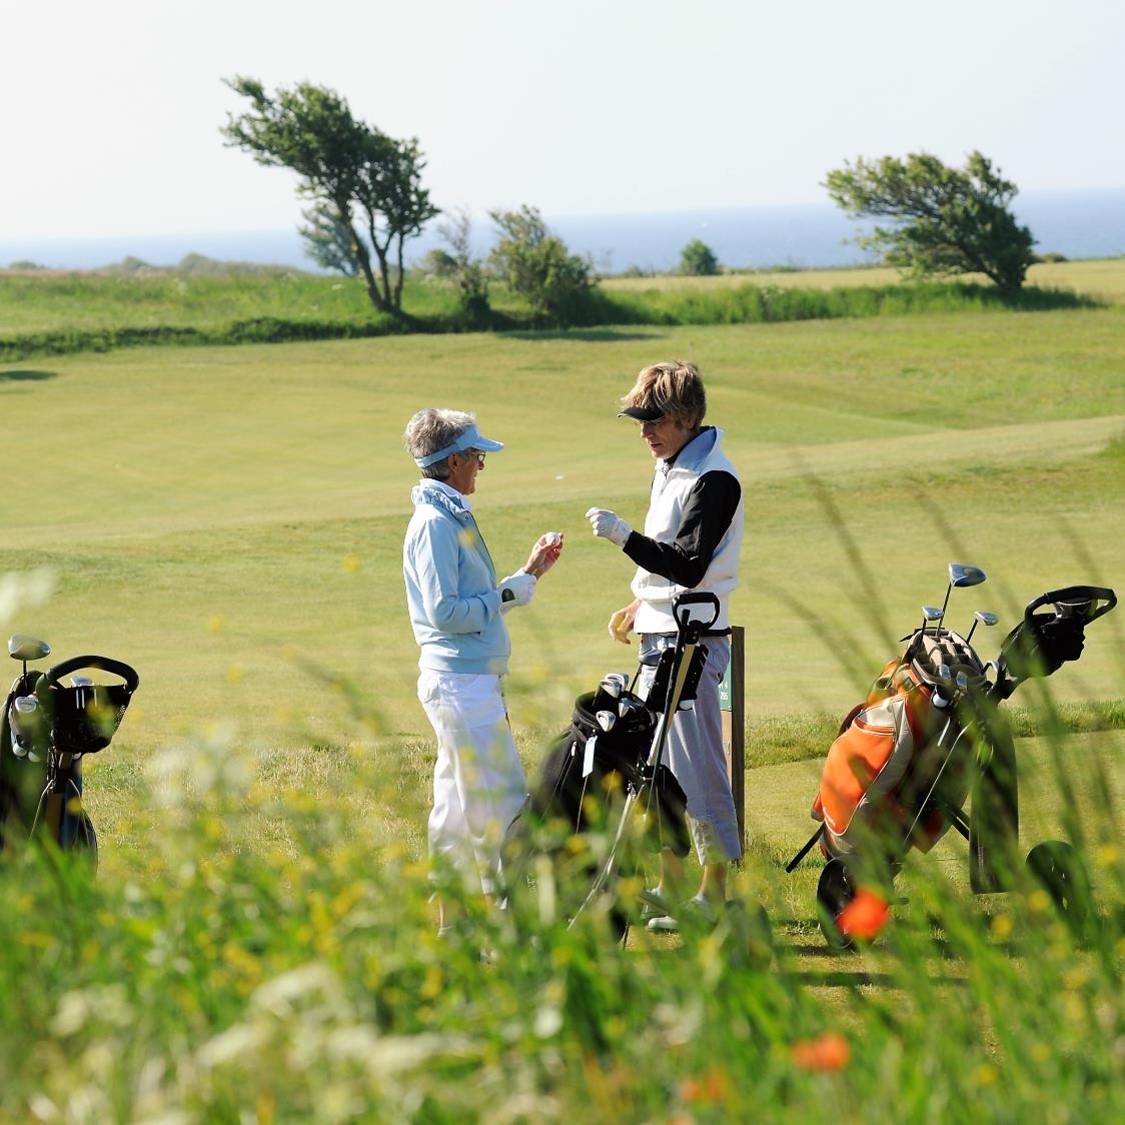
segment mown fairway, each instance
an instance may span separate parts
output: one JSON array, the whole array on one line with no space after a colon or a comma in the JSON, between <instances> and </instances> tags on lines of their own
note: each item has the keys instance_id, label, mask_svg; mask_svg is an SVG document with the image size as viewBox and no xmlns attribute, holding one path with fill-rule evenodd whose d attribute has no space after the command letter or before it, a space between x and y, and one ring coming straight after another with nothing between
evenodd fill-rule
<instances>
[{"instance_id":1,"label":"mown fairway","mask_svg":"<svg viewBox=\"0 0 1125 1125\"><path fill-rule=\"evenodd\" d=\"M543 720L558 722L557 701L631 655L604 636L603 621L626 599L631 567L617 551L592 539L582 513L595 502L641 523L652 468L631 423L615 417L617 400L643 362L665 355L694 357L710 379L710 420L724 428L747 491L748 531L735 616L750 629L750 715L839 708L860 684L842 674L840 656L856 657L863 682L926 600L941 599L947 559L961 556L986 567L992 583L953 605L967 623L975 607L1001 611L1005 632L1030 596L1071 581L1113 581L1121 572L1119 513L1125 408L1120 311L946 317L747 328L589 332L559 337L439 337L238 349L140 350L0 371L5 434L18 455L0 497L4 569L53 566L60 589L48 607L21 615L20 629L47 633L59 649L95 648L131 656L145 672L144 724L131 722L132 737L149 746L195 722L231 716L256 736L277 737L276 712L283 704L317 712L324 704L287 659L310 658L372 690L392 730L424 729L411 689L415 656L400 589L399 552L415 473L401 446L401 428L414 409L430 403L470 407L509 447L488 463L475 503L498 566L514 570L542 529L566 531L568 550L527 615L514 617L517 680L565 681ZM1113 663L1095 646L1077 676L1096 697L1117 693ZM874 600L848 558L852 542L872 579ZM847 632L849 654L838 652L835 631Z\"/></svg>"},{"instance_id":2,"label":"mown fairway","mask_svg":"<svg viewBox=\"0 0 1125 1125\"><path fill-rule=\"evenodd\" d=\"M941 1120L940 1103L1003 1107L1007 1081L1019 1106L1119 1105L1110 1076L1125 1029L1108 986L1120 962L1120 855L1113 835L1123 787L1119 731L1025 741L1028 843L1084 823L1106 909L1109 959L1075 954L1038 899L1009 907L967 900L962 843L946 842L906 880L913 903L883 951L840 966L825 959L813 928L816 864L787 879L779 867L804 839L817 771L807 740L854 704L928 602L940 604L950 558L984 566L989 584L953 595L949 624L966 629L976 608L1002 615L982 649L990 657L1031 596L1075 581L1125 587L1120 501L1125 480L1125 312L1113 309L1032 314L996 313L746 327L427 337L226 349L148 349L0 366L0 428L8 454L0 500L0 573L49 567L58 588L47 604L23 607L0 627L49 638L59 658L91 650L135 663L143 684L111 750L88 766L88 801L104 841L100 916L116 947L77 933L90 1005L119 984L147 1039L126 1055L112 1009L82 1030L58 1016L65 981L36 1003L29 1046L58 1037L34 1072L58 1105L67 1103L62 1074L117 1117L184 1104L225 1121L252 1106L263 1121L336 1082L354 1099L322 1118L347 1120L375 1081L390 1119L405 1119L409 1082L437 1121L454 1091L482 1088L459 1107L470 1120L497 1110L488 1092L521 1082L531 1120L578 1114L638 1120L677 1109L718 1121L769 1104L787 1121L830 1103L883 1120ZM432 944L421 864L428 777L428 732L414 693L416 651L404 611L399 554L415 472L400 443L405 420L424 404L469 408L508 449L490 457L473 501L498 568L515 569L540 531L564 530L568 547L527 612L513 616L512 718L530 766L546 734L566 724L574 695L634 656L604 635L609 612L627 602L631 566L612 546L592 539L582 513L594 503L641 523L652 466L632 424L614 414L638 367L666 356L696 360L709 383L709 421L723 428L746 489L747 533L734 617L748 628L748 715L758 766L749 774L751 857L735 886L771 908L782 969L748 977L719 938L674 956L642 939L634 964L559 938L546 957L526 948L488 977L463 949L445 955ZM1063 702L1121 700L1125 654L1122 610L1091 628L1085 655L1049 682ZM846 1087L792 1068L788 1044L839 1027L854 1039ZM286 1052L308 1016L379 1055L369 1018L403 1050L374 1079L341 1044ZM317 1008L256 993L281 973L317 965ZM147 765L180 769L191 818L155 805ZM41 956L63 966L63 946L48 926L17 942L12 974ZM10 918L56 908L49 894L12 885ZM31 1096L13 1072L4 1110L17 1118ZM251 1037L212 1047L211 1035L236 1024ZM1074 797L1060 797L1058 761L1070 761ZM99 1087L96 1050L121 1058ZM936 956L926 911L947 919ZM659 1052L668 1069L655 1086L645 1068ZM265 1074L290 1092L274 1108ZM498 1119L521 1120L516 1095ZM708 994L706 1013L693 1004L701 979ZM136 1093L150 1062L149 1103ZM181 1005L182 1025L159 1015Z\"/></svg>"}]
</instances>

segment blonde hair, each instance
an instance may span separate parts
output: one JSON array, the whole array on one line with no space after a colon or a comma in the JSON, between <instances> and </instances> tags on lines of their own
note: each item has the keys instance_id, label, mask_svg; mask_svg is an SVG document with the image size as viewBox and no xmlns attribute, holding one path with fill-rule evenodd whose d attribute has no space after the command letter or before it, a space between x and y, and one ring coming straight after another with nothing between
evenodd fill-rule
<instances>
[{"instance_id":1,"label":"blonde hair","mask_svg":"<svg viewBox=\"0 0 1125 1125\"><path fill-rule=\"evenodd\" d=\"M640 371L632 388L622 399L623 405L658 410L664 415L688 429L696 429L701 425L706 413L706 393L698 370L694 364L678 360L650 365Z\"/></svg>"}]
</instances>

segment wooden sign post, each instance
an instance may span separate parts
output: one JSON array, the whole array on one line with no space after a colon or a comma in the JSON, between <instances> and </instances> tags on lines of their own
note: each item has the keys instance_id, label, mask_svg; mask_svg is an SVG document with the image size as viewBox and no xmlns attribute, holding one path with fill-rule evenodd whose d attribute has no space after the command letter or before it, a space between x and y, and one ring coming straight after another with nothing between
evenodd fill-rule
<instances>
[{"instance_id":1,"label":"wooden sign post","mask_svg":"<svg viewBox=\"0 0 1125 1125\"><path fill-rule=\"evenodd\" d=\"M731 786L737 814L740 837L745 847L746 836L745 815L745 670L744 627L731 626L731 657L720 690L720 701L722 710L723 740Z\"/></svg>"}]
</instances>

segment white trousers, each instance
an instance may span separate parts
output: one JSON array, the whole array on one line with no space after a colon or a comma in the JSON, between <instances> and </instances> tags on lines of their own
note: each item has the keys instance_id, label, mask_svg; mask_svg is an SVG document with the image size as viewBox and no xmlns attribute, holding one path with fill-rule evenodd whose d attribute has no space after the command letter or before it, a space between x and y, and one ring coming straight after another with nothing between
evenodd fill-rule
<instances>
[{"instance_id":1,"label":"white trousers","mask_svg":"<svg viewBox=\"0 0 1125 1125\"><path fill-rule=\"evenodd\" d=\"M418 682L418 696L434 730L438 743L433 785L433 804L428 823L429 853L436 867L452 868L462 873L470 884L477 880L483 893L493 893L499 873L501 845L505 832L523 805L527 792L525 775L514 742L498 675L453 673L422 670Z\"/></svg>"},{"instance_id":2,"label":"white trousers","mask_svg":"<svg viewBox=\"0 0 1125 1125\"><path fill-rule=\"evenodd\" d=\"M663 759L683 789L687 799L688 821L698 859L703 864L740 859L742 854L741 839L723 743L720 688L730 657L730 643L727 637L706 637L702 643L707 649L707 659L700 679L693 711L677 711L665 742ZM637 694L645 698L651 686L660 652L675 645L675 635L648 634L641 637L640 658L642 665Z\"/></svg>"}]
</instances>

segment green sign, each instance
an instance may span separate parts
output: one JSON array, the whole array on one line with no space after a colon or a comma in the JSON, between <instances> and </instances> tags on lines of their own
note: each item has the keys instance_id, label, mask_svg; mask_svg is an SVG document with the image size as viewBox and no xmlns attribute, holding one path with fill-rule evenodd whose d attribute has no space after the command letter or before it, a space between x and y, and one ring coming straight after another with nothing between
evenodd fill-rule
<instances>
[{"instance_id":1,"label":"green sign","mask_svg":"<svg viewBox=\"0 0 1125 1125\"><path fill-rule=\"evenodd\" d=\"M720 686L720 700L721 710L729 712L732 708L731 671L732 662L729 661Z\"/></svg>"}]
</instances>

